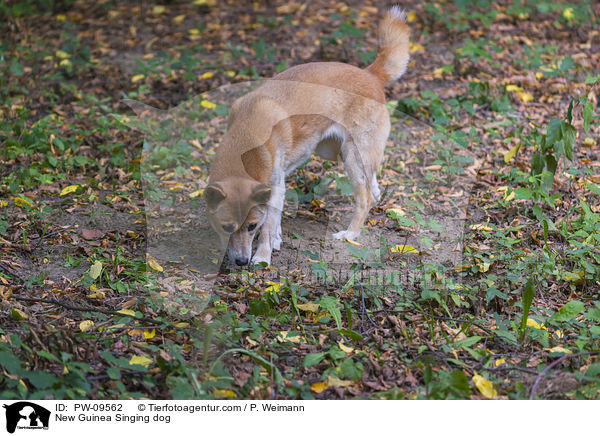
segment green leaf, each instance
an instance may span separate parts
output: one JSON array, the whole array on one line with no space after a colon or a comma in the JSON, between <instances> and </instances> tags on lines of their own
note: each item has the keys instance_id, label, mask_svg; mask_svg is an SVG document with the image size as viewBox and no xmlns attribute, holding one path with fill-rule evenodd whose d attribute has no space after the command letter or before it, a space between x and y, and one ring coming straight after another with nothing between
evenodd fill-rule
<instances>
[{"instance_id":1,"label":"green leaf","mask_svg":"<svg viewBox=\"0 0 600 436\"><path fill-rule=\"evenodd\" d=\"M46 351L42 350L38 351L37 352L37 353L39 356L53 361L60 362L60 361L57 357L50 353Z\"/></svg>"},{"instance_id":2,"label":"green leaf","mask_svg":"<svg viewBox=\"0 0 600 436\"><path fill-rule=\"evenodd\" d=\"M121 377L121 373L119 369L114 367L111 367L107 369L107 375L113 380L119 380Z\"/></svg>"},{"instance_id":3,"label":"green leaf","mask_svg":"<svg viewBox=\"0 0 600 436\"><path fill-rule=\"evenodd\" d=\"M562 123L561 127L563 140L564 145L565 155L570 161L573 161L573 151L575 143L576 135L576 131L575 127L570 124L566 123Z\"/></svg>"},{"instance_id":4,"label":"green leaf","mask_svg":"<svg viewBox=\"0 0 600 436\"><path fill-rule=\"evenodd\" d=\"M327 353L323 352L319 352L321 353L313 353L306 355L303 361L303 366L307 368L308 368L321 362L325 357Z\"/></svg>"},{"instance_id":5,"label":"green leaf","mask_svg":"<svg viewBox=\"0 0 600 436\"><path fill-rule=\"evenodd\" d=\"M536 175L541 174L544 169L545 162L544 155L540 153L534 153L531 159L531 170L533 175Z\"/></svg>"},{"instance_id":6,"label":"green leaf","mask_svg":"<svg viewBox=\"0 0 600 436\"><path fill-rule=\"evenodd\" d=\"M562 306L560 310L554 315L554 320L562 322L566 322L571 320L577 316L584 308L584 303L576 300L572 300Z\"/></svg>"},{"instance_id":7,"label":"green leaf","mask_svg":"<svg viewBox=\"0 0 600 436\"><path fill-rule=\"evenodd\" d=\"M548 124L546 128L546 140L549 146L553 145L556 142L563 138L562 137L561 127L562 121L557 118L552 118Z\"/></svg>"},{"instance_id":8,"label":"green leaf","mask_svg":"<svg viewBox=\"0 0 600 436\"><path fill-rule=\"evenodd\" d=\"M583 108L584 125L584 129L586 133L588 133L590 125L593 115L593 107L592 103L589 101L587 102L586 102Z\"/></svg>"},{"instance_id":9,"label":"green leaf","mask_svg":"<svg viewBox=\"0 0 600 436\"><path fill-rule=\"evenodd\" d=\"M500 338L510 345L517 345L517 337L512 333L506 330L502 330L498 329L499 330L494 330L494 333Z\"/></svg>"},{"instance_id":10,"label":"green leaf","mask_svg":"<svg viewBox=\"0 0 600 436\"><path fill-rule=\"evenodd\" d=\"M535 291L532 279L529 279L526 284L523 294L522 302L523 312L520 327L520 341L523 341L525 333L527 323L527 319L529 314Z\"/></svg>"},{"instance_id":11,"label":"green leaf","mask_svg":"<svg viewBox=\"0 0 600 436\"><path fill-rule=\"evenodd\" d=\"M468 337L464 339L457 341L452 344L453 348L457 349L462 348L467 348L471 347L481 340L483 338L480 336L471 336L473 337Z\"/></svg>"},{"instance_id":12,"label":"green leaf","mask_svg":"<svg viewBox=\"0 0 600 436\"><path fill-rule=\"evenodd\" d=\"M341 322L341 318L342 320L340 308L341 304L338 300L330 296L325 296L318 301L321 307L331 314L335 321L338 329L342 329Z\"/></svg>"},{"instance_id":13,"label":"green leaf","mask_svg":"<svg viewBox=\"0 0 600 436\"><path fill-rule=\"evenodd\" d=\"M21 369L21 363L19 359L13 354L5 351L0 351L0 366L4 367L8 373L13 374L18 373Z\"/></svg>"}]
</instances>

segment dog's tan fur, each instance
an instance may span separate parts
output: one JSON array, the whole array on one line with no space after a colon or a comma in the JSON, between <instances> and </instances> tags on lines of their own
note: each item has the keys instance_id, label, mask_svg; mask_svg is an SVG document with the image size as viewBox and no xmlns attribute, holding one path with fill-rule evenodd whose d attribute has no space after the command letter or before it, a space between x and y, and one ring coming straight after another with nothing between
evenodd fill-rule
<instances>
[{"instance_id":1,"label":"dog's tan fur","mask_svg":"<svg viewBox=\"0 0 600 436\"><path fill-rule=\"evenodd\" d=\"M253 263L263 262L270 263L272 250L281 248L281 219L285 190L285 177L310 157L313 151L331 161L341 157L354 190L356 210L348 229L333 235L337 239L356 239L372 205L379 197L376 175L381 163L390 128L389 114L385 105L384 84L404 74L409 58L408 40L410 32L402 12L395 6L385 16L379 25L379 49L375 62L364 70L347 64L334 62L305 64L293 67L277 75L257 89L236 101L231 108L227 131L215 154L205 195L207 206L207 217L227 250L230 260L242 266L251 259L252 243L258 229L262 227Z\"/></svg>"}]
</instances>

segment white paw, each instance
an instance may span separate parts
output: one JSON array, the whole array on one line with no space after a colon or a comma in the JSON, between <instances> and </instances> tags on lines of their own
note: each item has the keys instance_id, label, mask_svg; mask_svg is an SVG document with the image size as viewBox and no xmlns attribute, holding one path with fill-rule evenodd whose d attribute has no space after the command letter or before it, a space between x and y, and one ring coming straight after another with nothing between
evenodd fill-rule
<instances>
[{"instance_id":1,"label":"white paw","mask_svg":"<svg viewBox=\"0 0 600 436\"><path fill-rule=\"evenodd\" d=\"M265 254L267 253L263 253L257 252L253 257L251 262L254 265L260 264L262 262L266 263L268 267L269 266L271 262L271 253Z\"/></svg>"},{"instance_id":2,"label":"white paw","mask_svg":"<svg viewBox=\"0 0 600 436\"><path fill-rule=\"evenodd\" d=\"M279 228L276 234L272 236L272 241L271 239L273 249L276 250L280 250L282 242L282 238L281 229Z\"/></svg>"},{"instance_id":3,"label":"white paw","mask_svg":"<svg viewBox=\"0 0 600 436\"><path fill-rule=\"evenodd\" d=\"M344 230L346 231L341 231L333 234L332 236L334 239L343 240L343 239L356 240L358 237L360 233L359 232L355 232L348 230Z\"/></svg>"}]
</instances>

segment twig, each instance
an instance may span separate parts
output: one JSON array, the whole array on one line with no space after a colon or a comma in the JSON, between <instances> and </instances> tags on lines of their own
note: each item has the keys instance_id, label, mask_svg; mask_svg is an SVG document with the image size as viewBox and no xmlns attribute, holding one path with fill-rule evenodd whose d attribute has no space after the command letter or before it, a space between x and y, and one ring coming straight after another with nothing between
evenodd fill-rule
<instances>
[{"instance_id":1,"label":"twig","mask_svg":"<svg viewBox=\"0 0 600 436\"><path fill-rule=\"evenodd\" d=\"M59 233L61 233L75 226L75 223L71 225L66 227L50 233L46 234L44 234L36 239L37 241L36 245L33 247L32 251L35 251L38 247L42 241L44 239Z\"/></svg>"},{"instance_id":2,"label":"twig","mask_svg":"<svg viewBox=\"0 0 600 436\"><path fill-rule=\"evenodd\" d=\"M51 299L52 300L37 298L31 298L15 296L13 294L14 299L19 301L32 302L51 304L62 307L68 310L78 311L83 312L96 312L105 314L109 315L122 316L126 316L132 318L136 320L142 321L150 323L157 325L162 325L163 322L155 320L151 318L144 317L140 318L130 315L122 313L115 311L108 310L92 307L83 307L73 306Z\"/></svg>"},{"instance_id":3,"label":"twig","mask_svg":"<svg viewBox=\"0 0 600 436\"><path fill-rule=\"evenodd\" d=\"M529 400L535 399L538 387L539 384L548 371L562 362L568 358L581 356L588 355L595 355L600 354L600 351L595 351L591 352L587 352L571 354L565 354L545 368L538 376L535 381L534 385L533 385L530 393Z\"/></svg>"},{"instance_id":4,"label":"twig","mask_svg":"<svg viewBox=\"0 0 600 436\"><path fill-rule=\"evenodd\" d=\"M7 274L17 279L22 283L24 283L26 281L16 273L11 271L3 262L0 262L0 269L6 273Z\"/></svg>"}]
</instances>

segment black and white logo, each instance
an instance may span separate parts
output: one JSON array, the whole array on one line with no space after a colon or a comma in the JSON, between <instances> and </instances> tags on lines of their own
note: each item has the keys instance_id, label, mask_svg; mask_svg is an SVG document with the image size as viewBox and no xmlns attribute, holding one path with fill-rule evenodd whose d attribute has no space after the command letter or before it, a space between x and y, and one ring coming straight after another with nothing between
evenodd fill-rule
<instances>
[{"instance_id":1,"label":"black and white logo","mask_svg":"<svg viewBox=\"0 0 600 436\"><path fill-rule=\"evenodd\" d=\"M8 405L4 405L6 417L6 428L9 433L14 433L16 429L48 429L51 412L43 407L31 402L22 401Z\"/></svg>"}]
</instances>

